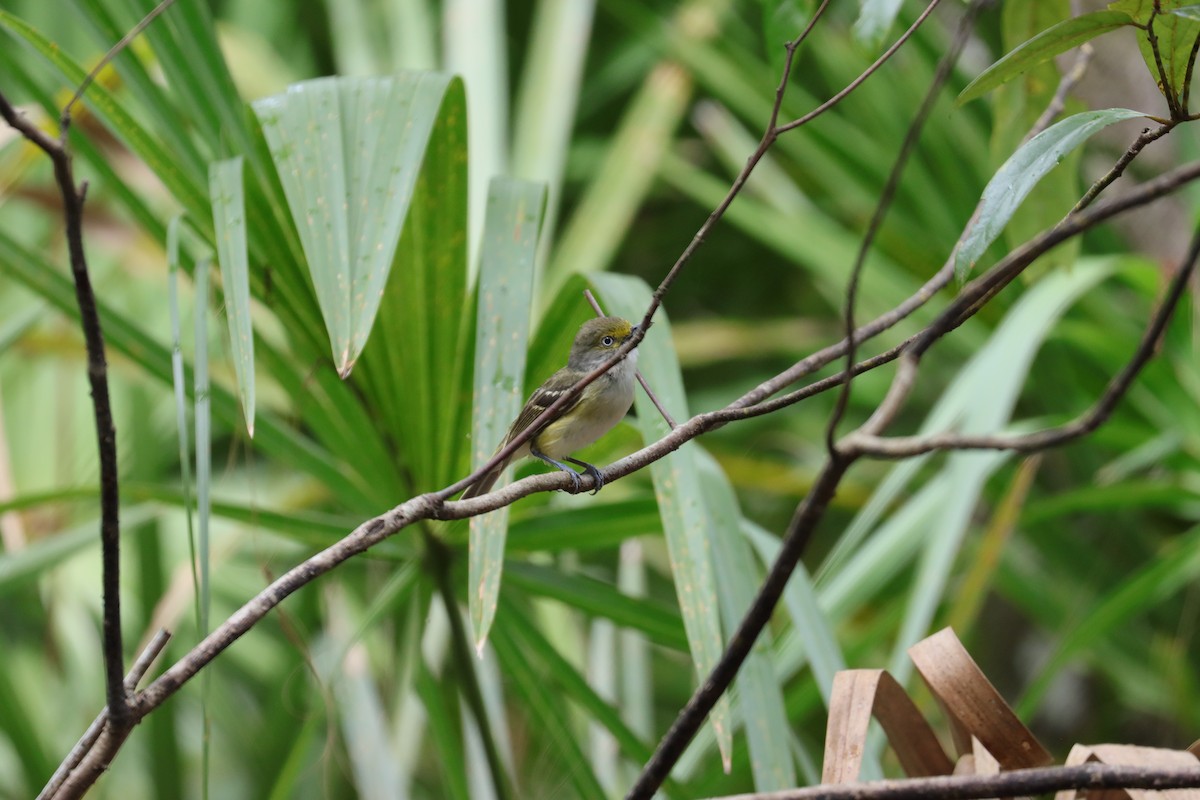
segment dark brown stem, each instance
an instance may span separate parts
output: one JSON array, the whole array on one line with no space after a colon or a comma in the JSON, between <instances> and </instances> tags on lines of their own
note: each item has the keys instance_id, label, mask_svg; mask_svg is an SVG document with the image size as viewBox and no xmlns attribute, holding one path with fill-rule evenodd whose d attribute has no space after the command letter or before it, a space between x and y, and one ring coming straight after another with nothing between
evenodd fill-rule
<instances>
[{"instance_id":1,"label":"dark brown stem","mask_svg":"<svg viewBox=\"0 0 1200 800\"><path fill-rule=\"evenodd\" d=\"M626 800L648 800L653 797L717 701L730 685L770 617L800 558L845 473L854 460L834 451L830 456L809 493L794 515L775 561L757 595L715 666L681 711L626 795Z\"/></svg>"},{"instance_id":2,"label":"dark brown stem","mask_svg":"<svg viewBox=\"0 0 1200 800\"><path fill-rule=\"evenodd\" d=\"M91 285L83 239L83 210L87 184L76 185L67 141L69 116L65 114L59 138L54 139L44 133L15 109L4 95L0 92L0 114L8 124L45 152L52 162L56 181L62 198L68 252L87 355L87 375L90 383L99 456L103 603L103 644L107 703L112 724L118 727L130 725L129 707L123 684L123 648L120 618L119 500L116 437L109 393L104 341L94 293Z\"/></svg>"}]
</instances>

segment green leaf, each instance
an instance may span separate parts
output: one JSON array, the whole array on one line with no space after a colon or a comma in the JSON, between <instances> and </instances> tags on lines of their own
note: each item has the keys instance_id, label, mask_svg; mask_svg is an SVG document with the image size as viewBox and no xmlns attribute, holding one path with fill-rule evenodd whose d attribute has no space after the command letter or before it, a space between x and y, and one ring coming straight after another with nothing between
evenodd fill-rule
<instances>
[{"instance_id":1,"label":"green leaf","mask_svg":"<svg viewBox=\"0 0 1200 800\"><path fill-rule=\"evenodd\" d=\"M614 502L597 502L582 506L563 507L543 506L528 511L526 516L512 522L509 528L507 547L509 553L545 551L554 552L567 550L580 551L612 548L624 541L644 534L661 535L661 521L656 502L651 495Z\"/></svg>"},{"instance_id":2,"label":"green leaf","mask_svg":"<svg viewBox=\"0 0 1200 800\"><path fill-rule=\"evenodd\" d=\"M411 481L403 489L416 492L437 488L462 475L468 451L464 446L470 423L469 381L475 319L467 302L467 141L465 99L462 81L454 79L447 86L428 143L376 322L372 346L364 352L358 375L395 446L396 454Z\"/></svg>"},{"instance_id":3,"label":"green leaf","mask_svg":"<svg viewBox=\"0 0 1200 800\"><path fill-rule=\"evenodd\" d=\"M261 123L301 239L331 343L335 367L343 377L349 375L371 331L392 264L429 139L453 78L436 73L403 73L394 77L373 79L323 78L292 85L285 93L254 102L253 107Z\"/></svg>"},{"instance_id":4,"label":"green leaf","mask_svg":"<svg viewBox=\"0 0 1200 800\"><path fill-rule=\"evenodd\" d=\"M209 293L208 284L209 263L203 260L198 263L194 272L195 288L195 367L193 376L194 386L194 415L196 458L197 548L199 600L199 625L201 638L208 633L211 602L211 553L210 532L211 510L210 496L211 484L211 407L209 387L208 336L207 322Z\"/></svg>"},{"instance_id":5,"label":"green leaf","mask_svg":"<svg viewBox=\"0 0 1200 800\"><path fill-rule=\"evenodd\" d=\"M98 82L93 82L85 96L86 103L130 149L149 166L180 203L192 213L199 215L206 206L202 188L195 175L188 174L183 164L149 132L129 115L121 104ZM0 24L28 43L59 71L68 85L79 85L87 74L86 70L65 55L59 47L22 20L0 8Z\"/></svg>"},{"instance_id":6,"label":"green leaf","mask_svg":"<svg viewBox=\"0 0 1200 800\"><path fill-rule=\"evenodd\" d=\"M242 157L215 162L210 168L210 195L212 200L217 249L232 351L243 411L249 436L254 435L255 394L254 345L250 314L250 296L245 204L242 180Z\"/></svg>"},{"instance_id":7,"label":"green leaf","mask_svg":"<svg viewBox=\"0 0 1200 800\"><path fill-rule=\"evenodd\" d=\"M994 125L990 143L990 168L997 166L1021 145L1027 134L1053 100L1060 81L1060 71L1055 60L1048 60L1025 71L1017 78L998 87L991 99ZM1004 245L1013 250L1042 231L1049 220L1059 219L1073 207L1080 195L1077 151L1066 158L1064 168L1055 170L1047 176L1021 205L1005 228ZM1072 16L1070 0L1041 0L1037 2L1004 3L1002 9L1002 43L1007 51ZM1029 273L1035 277L1049 269L1069 267L1078 255L1080 239L1076 236L1038 259L1040 265Z\"/></svg>"},{"instance_id":8,"label":"green leaf","mask_svg":"<svg viewBox=\"0 0 1200 800\"><path fill-rule=\"evenodd\" d=\"M710 555L718 549L712 539L729 533L714 530L706 506L706 493L701 482L695 451L685 446L651 465L651 472L659 505L675 586L694 663L701 680L710 673L724 649L720 618L721 594L726 590L715 578ZM671 345L669 325L664 311L660 308L650 333L639 347L640 368L664 407L678 420L688 419L686 396L676 354ZM641 279L600 272L591 279L606 302L607 312L638 320L650 303L650 290ZM670 432L667 424L645 393L636 392L637 421L645 442L653 442ZM724 765L728 769L733 755L729 697L725 694L714 706L711 719Z\"/></svg>"},{"instance_id":9,"label":"green leaf","mask_svg":"<svg viewBox=\"0 0 1200 800\"><path fill-rule=\"evenodd\" d=\"M256 444L262 450L291 463L317 478L332 491L346 498L348 502L370 508L379 505L371 501L371 489L350 473L327 451L284 423L276 415L259 415ZM71 280L43 258L0 230L0 273L9 275L52 304L59 312L77 320L79 313ZM127 357L149 375L166 385L172 382L171 350L149 335L130 319L99 298L97 302L104 327L106 344ZM213 384L210 397L215 415L228 425L237 426L242 414L237 399L222 387Z\"/></svg>"},{"instance_id":10,"label":"green leaf","mask_svg":"<svg viewBox=\"0 0 1200 800\"><path fill-rule=\"evenodd\" d=\"M1059 23L1039 34L1010 52L974 79L958 96L957 103L962 104L979 97L1027 70L1102 34L1131 24L1130 15L1121 11L1110 10L1088 13Z\"/></svg>"},{"instance_id":11,"label":"green leaf","mask_svg":"<svg viewBox=\"0 0 1200 800\"><path fill-rule=\"evenodd\" d=\"M96 518L73 527L39 539L19 550L0 553L0 598L63 563L82 549L99 546L99 523ZM156 504L150 503L121 508L121 521L123 529L143 531L148 529L142 523L156 519L162 514L161 510Z\"/></svg>"},{"instance_id":12,"label":"green leaf","mask_svg":"<svg viewBox=\"0 0 1200 800\"><path fill-rule=\"evenodd\" d=\"M999 169L984 189L977 221L965 237L956 254L956 273L961 281L1001 232L1023 200L1038 182L1069 153L1098 131L1116 122L1144 116L1141 112L1117 108L1081 113L1062 120L1036 136L1015 152Z\"/></svg>"},{"instance_id":13,"label":"green leaf","mask_svg":"<svg viewBox=\"0 0 1200 800\"><path fill-rule=\"evenodd\" d=\"M546 196L544 185L498 177L490 184L481 253L478 293L474 374L474 404L476 409L472 437L472 470L481 466L492 456L494 444L501 441L521 409L537 249ZM508 523L508 507L470 519L468 606L476 647L481 649L494 618L500 585Z\"/></svg>"}]
</instances>

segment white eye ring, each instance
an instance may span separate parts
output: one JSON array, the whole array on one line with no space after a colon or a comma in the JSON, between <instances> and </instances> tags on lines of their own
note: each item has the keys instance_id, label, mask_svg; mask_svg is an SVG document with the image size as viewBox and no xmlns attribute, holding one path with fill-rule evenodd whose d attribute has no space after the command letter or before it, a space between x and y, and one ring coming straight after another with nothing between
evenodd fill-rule
<instances>
[{"instance_id":1,"label":"white eye ring","mask_svg":"<svg viewBox=\"0 0 1200 800\"><path fill-rule=\"evenodd\" d=\"M610 347L614 344L615 340L612 336L605 336L601 341L602 345L606 347Z\"/></svg>"}]
</instances>

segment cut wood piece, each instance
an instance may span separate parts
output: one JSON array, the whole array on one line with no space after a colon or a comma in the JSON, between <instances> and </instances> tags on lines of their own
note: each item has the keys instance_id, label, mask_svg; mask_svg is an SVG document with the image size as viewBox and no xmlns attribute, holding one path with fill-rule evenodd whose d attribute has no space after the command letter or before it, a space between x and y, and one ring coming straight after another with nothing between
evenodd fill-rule
<instances>
[{"instance_id":1,"label":"cut wood piece","mask_svg":"<svg viewBox=\"0 0 1200 800\"><path fill-rule=\"evenodd\" d=\"M1052 763L1051 755L1022 723L972 659L951 629L946 628L911 647L908 652L918 671L938 701L955 731L955 744L959 757L973 751L968 735L977 738L1004 770L1045 766Z\"/></svg>"},{"instance_id":2,"label":"cut wood piece","mask_svg":"<svg viewBox=\"0 0 1200 800\"><path fill-rule=\"evenodd\" d=\"M1075 744L1064 765L1070 766L1093 762L1109 764L1171 769L1197 767L1197 757L1192 750L1177 750L1118 744L1083 745ZM1084 796L1088 800L1200 800L1200 789L1186 789L1159 791L1140 789L1083 791L1065 790L1055 794L1055 800L1074 800L1079 796Z\"/></svg>"},{"instance_id":3,"label":"cut wood piece","mask_svg":"<svg viewBox=\"0 0 1200 800\"><path fill-rule=\"evenodd\" d=\"M884 670L846 670L836 674L831 692L822 778L824 784L854 783L859 780L864 749L870 721L873 716L879 721L906 774L911 777L942 775L950 774L954 767L932 730L901 686Z\"/></svg>"}]
</instances>

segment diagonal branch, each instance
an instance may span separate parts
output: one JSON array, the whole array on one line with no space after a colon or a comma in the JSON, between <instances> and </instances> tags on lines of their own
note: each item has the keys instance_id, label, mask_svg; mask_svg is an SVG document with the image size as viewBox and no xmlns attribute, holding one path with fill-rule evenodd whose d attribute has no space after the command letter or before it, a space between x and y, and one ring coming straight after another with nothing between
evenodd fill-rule
<instances>
[{"instance_id":1,"label":"diagonal branch","mask_svg":"<svg viewBox=\"0 0 1200 800\"><path fill-rule=\"evenodd\" d=\"M1184 263L1173 278L1167 292L1147 327L1137 348L1129 361L1109 383L1102 395L1089 411L1066 425L1023 435L961 435L950 432L921 436L886 438L865 433L852 433L841 444L854 454L891 459L909 457L942 450L985 449L1027 452L1045 449L1063 444L1091 433L1107 421L1142 369L1154 356L1159 342L1195 270L1200 251L1200 227L1194 235Z\"/></svg>"}]
</instances>

